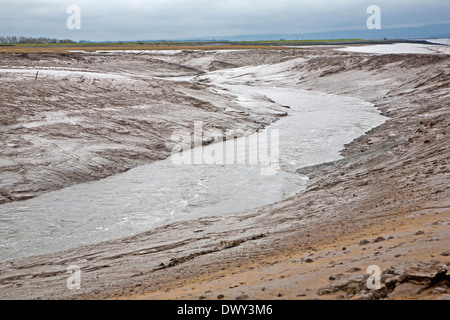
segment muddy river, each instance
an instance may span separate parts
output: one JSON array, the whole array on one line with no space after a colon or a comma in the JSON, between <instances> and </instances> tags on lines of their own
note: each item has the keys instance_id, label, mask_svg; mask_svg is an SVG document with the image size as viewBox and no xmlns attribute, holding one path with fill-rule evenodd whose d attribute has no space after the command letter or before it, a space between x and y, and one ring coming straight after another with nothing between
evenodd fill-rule
<instances>
[{"instance_id":1,"label":"muddy river","mask_svg":"<svg viewBox=\"0 0 450 320\"><path fill-rule=\"evenodd\" d=\"M385 118L369 103L357 99L295 89L239 86L228 86L235 94L252 92L262 94L284 106L289 106L288 115L258 134L194 149L168 159L139 167L122 174L99 181L77 185L25 201L0 205L0 261L64 250L79 246L135 235L172 222L216 215L222 215L259 207L279 201L306 189L308 179L295 173L297 168L340 159L339 151L346 144L384 122Z\"/></svg>"}]
</instances>

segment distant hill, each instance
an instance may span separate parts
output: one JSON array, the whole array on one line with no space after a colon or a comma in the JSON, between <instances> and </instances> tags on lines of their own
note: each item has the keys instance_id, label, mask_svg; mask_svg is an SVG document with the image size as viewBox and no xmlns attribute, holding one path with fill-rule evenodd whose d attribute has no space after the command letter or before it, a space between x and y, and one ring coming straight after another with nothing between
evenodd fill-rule
<instances>
[{"instance_id":1,"label":"distant hill","mask_svg":"<svg viewBox=\"0 0 450 320\"><path fill-rule=\"evenodd\" d=\"M446 38L450 36L450 24L436 24L432 25L429 25L417 27L397 28L374 30L351 30L335 31L308 33L286 34L260 34L213 37L202 37L183 39L178 39L185 41L195 41L202 40L209 41L213 40L222 41L251 41L282 40L317 40L340 39L359 39L374 40L387 38L391 40L402 39L421 39Z\"/></svg>"}]
</instances>

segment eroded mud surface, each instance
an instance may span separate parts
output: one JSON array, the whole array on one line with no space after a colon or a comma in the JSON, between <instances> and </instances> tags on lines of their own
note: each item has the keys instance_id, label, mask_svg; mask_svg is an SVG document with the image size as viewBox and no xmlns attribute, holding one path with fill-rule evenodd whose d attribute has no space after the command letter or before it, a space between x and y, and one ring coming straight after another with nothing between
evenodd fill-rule
<instances>
[{"instance_id":1,"label":"eroded mud surface","mask_svg":"<svg viewBox=\"0 0 450 320\"><path fill-rule=\"evenodd\" d=\"M75 184L104 178L156 160L164 159L171 155L174 143L170 140L174 131L184 129L192 132L194 121L204 121L204 129L258 131L287 113L285 109L263 97L258 108L252 109L237 102L234 96L199 83L165 81L160 77L192 77L220 66L229 67L234 65L214 59L215 54L178 52L173 54L164 52L149 54L26 54L2 54L0 62L0 80L2 84L0 123L0 203L25 199ZM250 61L256 64L272 58L270 54L251 54Z\"/></svg>"},{"instance_id":2,"label":"eroded mud surface","mask_svg":"<svg viewBox=\"0 0 450 320\"><path fill-rule=\"evenodd\" d=\"M450 61L447 55L376 55L338 52L327 49L304 49L293 55L292 51L269 51L202 53L183 53L177 60L187 68L185 75L200 75L195 86L203 89L192 96L214 95L206 86L214 75L200 73L226 67L229 73L226 80L238 84L299 88L359 98L372 103L391 119L345 147L342 153L346 158L338 162L300 170L304 174L310 174L313 181L306 191L276 204L223 217L204 218L194 221L176 223L138 236L80 248L61 253L22 259L0 264L0 293L3 298L169 298L214 299L223 292L231 299L243 293L255 298L315 298L320 288L329 285L329 278L337 265L341 274L357 266L364 273L369 264L379 264L383 270L398 262L438 260L447 265L449 256L443 254L449 242L450 195L448 182L450 177L448 132L450 113L449 109ZM4 197L11 200L29 195L28 184L20 173L19 165L5 162L1 172L10 172L11 178L2 181ZM9 111L2 115L2 124L13 130L33 131L17 123L13 105L19 106L20 90L11 84L15 79L1 79L9 88L2 102ZM218 110L217 121L230 118L234 125L261 126L275 119L266 115L232 116ZM20 159L31 147L29 164L36 152L46 153L47 148L37 149L30 146L25 134L12 135L25 140L8 142L6 159L14 159L13 153L20 149ZM82 286L80 291L69 291L66 285L68 265L78 265L82 272ZM360 240L393 236L394 241L374 244L368 251L358 245ZM130 166L138 163L118 157L110 161L115 171L122 161ZM183 83L159 90L195 91ZM27 114L23 123L32 124L40 114L35 110L33 115ZM6 59L4 64L18 64L15 57ZM38 55L28 64L34 68L40 59ZM437 293L433 297L445 297L445 287ZM76 64L85 59L78 56L69 60ZM137 129L129 125L121 127L131 132ZM36 134L48 135L51 127ZM6 130L1 134L5 142L9 136ZM186 107L195 109L189 97ZM35 186L40 190L47 184L40 182ZM118 104L124 103L124 97L117 97ZM354 252L347 255L341 246ZM135 105L148 105L139 99ZM162 68L168 68L166 63L158 62ZM105 63L103 72L112 67ZM179 125L180 119L173 121L173 126ZM221 96L219 101L233 99ZM255 117L264 117L255 124ZM89 59L109 59L95 56ZM56 88L59 84L62 79L54 82ZM21 89L33 88L32 84Z\"/></svg>"}]
</instances>

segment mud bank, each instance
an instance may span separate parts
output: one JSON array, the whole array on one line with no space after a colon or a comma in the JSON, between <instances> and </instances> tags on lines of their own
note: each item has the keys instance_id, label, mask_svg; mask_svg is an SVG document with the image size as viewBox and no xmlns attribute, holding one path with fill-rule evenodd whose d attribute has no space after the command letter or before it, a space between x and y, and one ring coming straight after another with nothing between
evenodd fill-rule
<instances>
[{"instance_id":1,"label":"mud bank","mask_svg":"<svg viewBox=\"0 0 450 320\"><path fill-rule=\"evenodd\" d=\"M235 97L225 92L218 93L213 88L198 83L166 81L160 77L195 76L204 71L198 67L213 68L220 62L196 64L203 57L190 57L189 53L178 52L174 54L163 53L143 54L124 53L118 54L2 54L0 58L0 80L2 84L0 123L0 203L28 199L47 192L84 182L97 180L129 170L138 166L170 157L174 145L170 136L177 130L193 130L194 121L203 121L205 130L214 129L224 132L229 129L257 132L286 114L286 109L262 97L257 108L252 109L237 102ZM182 64L186 59L191 65Z\"/></svg>"},{"instance_id":2,"label":"mud bank","mask_svg":"<svg viewBox=\"0 0 450 320\"><path fill-rule=\"evenodd\" d=\"M319 289L328 285L331 276L344 273L364 274L369 265L379 265L382 270L402 261L438 260L446 265L450 262L444 252L450 242L449 163L450 147L448 143L449 112L450 62L448 55L374 55L339 52L327 49L305 49L296 52L264 51L222 52L211 55L196 53L179 60L190 68L206 64L210 71L220 67L230 68L227 80L237 84L297 88L354 97L373 103L390 120L347 145L342 154L346 158L337 162L299 170L304 174L310 175L313 181L305 192L272 205L223 217L215 217L177 223L133 237L80 248L56 254L21 259L0 264L0 296L5 299L96 299L115 298L144 299L217 299L221 293L228 300L244 293L254 299L352 298L341 294L329 296L319 295ZM81 267L81 290L67 290L67 269L71 264ZM420 297L447 298L444 284L442 290L422 292ZM198 77L198 85L207 85L214 73ZM373 240L380 237L385 239L382 243ZM370 243L368 247L359 243Z\"/></svg>"}]
</instances>

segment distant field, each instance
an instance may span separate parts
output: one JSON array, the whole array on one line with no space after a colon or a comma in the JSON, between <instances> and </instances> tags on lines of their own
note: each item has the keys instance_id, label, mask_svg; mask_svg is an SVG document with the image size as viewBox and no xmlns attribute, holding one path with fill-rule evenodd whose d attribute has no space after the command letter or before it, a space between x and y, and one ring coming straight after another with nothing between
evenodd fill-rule
<instances>
[{"instance_id":1,"label":"distant field","mask_svg":"<svg viewBox=\"0 0 450 320\"><path fill-rule=\"evenodd\" d=\"M24 53L43 52L65 53L69 53L72 51L83 51L90 52L116 50L174 50L227 50L250 49L283 49L282 47L262 45L204 45L156 44L149 45L127 44L122 45L118 44L110 45L106 44L84 45L76 44L78 45L24 45L0 46L0 52Z\"/></svg>"},{"instance_id":2,"label":"distant field","mask_svg":"<svg viewBox=\"0 0 450 320\"><path fill-rule=\"evenodd\" d=\"M149 43L137 42L133 43L129 42L125 43L120 42L116 43L81 43L59 44L24 44L4 45L0 44L0 52L21 53L39 52L60 53L71 53L71 51L77 51L94 52L98 51L137 50L141 51L160 50L234 50L257 49L276 49L285 50L287 46L302 46L325 45L357 45L407 43L430 44L424 40L380 40L346 39L333 39L329 40L286 40L264 41L248 41L226 42L213 42L209 41L199 42L157 42Z\"/></svg>"},{"instance_id":3,"label":"distant field","mask_svg":"<svg viewBox=\"0 0 450 320\"><path fill-rule=\"evenodd\" d=\"M0 52L13 52L17 53L38 52L46 52L69 53L72 51L81 51L92 52L106 50L218 50L261 49L283 49L283 45L324 44L346 42L362 42L365 40L359 39L335 39L333 40L287 40L265 41L242 41L226 43L227 42L170 42L148 43L83 43L61 44L26 44L0 45Z\"/></svg>"},{"instance_id":4,"label":"distant field","mask_svg":"<svg viewBox=\"0 0 450 320\"><path fill-rule=\"evenodd\" d=\"M363 39L332 39L328 40L277 40L257 41L239 41L234 43L243 43L241 44L248 43L252 43L256 44L259 43L264 44L269 43L269 44L273 43L292 44L316 43L329 43L350 42L355 42L366 41Z\"/></svg>"}]
</instances>

